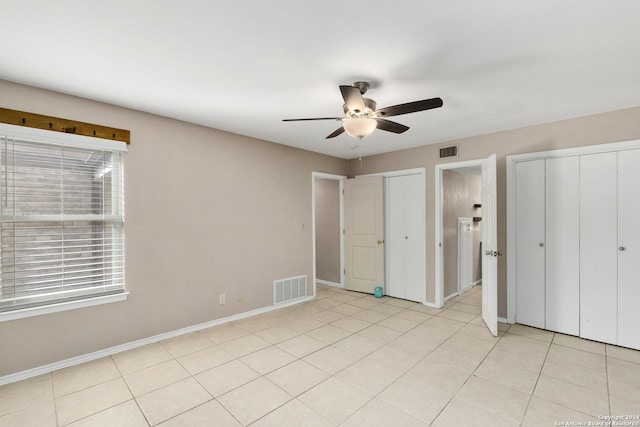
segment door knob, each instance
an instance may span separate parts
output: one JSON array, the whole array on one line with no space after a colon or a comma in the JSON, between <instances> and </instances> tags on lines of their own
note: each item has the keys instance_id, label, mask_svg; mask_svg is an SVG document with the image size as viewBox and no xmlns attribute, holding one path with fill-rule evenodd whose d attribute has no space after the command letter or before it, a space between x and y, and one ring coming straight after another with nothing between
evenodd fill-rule
<instances>
[{"instance_id":1,"label":"door knob","mask_svg":"<svg viewBox=\"0 0 640 427\"><path fill-rule=\"evenodd\" d=\"M539 245L540 247L544 247L544 243L540 242Z\"/></svg>"},{"instance_id":2,"label":"door knob","mask_svg":"<svg viewBox=\"0 0 640 427\"><path fill-rule=\"evenodd\" d=\"M502 256L502 253L500 251L496 251L486 250L485 253L485 255L494 256L492 257Z\"/></svg>"},{"instance_id":3,"label":"door knob","mask_svg":"<svg viewBox=\"0 0 640 427\"><path fill-rule=\"evenodd\" d=\"M377 244L379 245L383 243L383 241L381 240L377 240Z\"/></svg>"},{"instance_id":4,"label":"door knob","mask_svg":"<svg viewBox=\"0 0 640 427\"><path fill-rule=\"evenodd\" d=\"M626 247L622 246L620 246L619 249L619 251L626 251Z\"/></svg>"}]
</instances>

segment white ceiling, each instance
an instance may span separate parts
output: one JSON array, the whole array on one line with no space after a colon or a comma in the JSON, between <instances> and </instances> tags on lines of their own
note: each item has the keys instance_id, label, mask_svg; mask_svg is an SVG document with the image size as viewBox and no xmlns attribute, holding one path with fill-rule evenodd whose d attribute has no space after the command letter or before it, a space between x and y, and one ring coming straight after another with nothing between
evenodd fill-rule
<instances>
[{"instance_id":1,"label":"white ceiling","mask_svg":"<svg viewBox=\"0 0 640 427\"><path fill-rule=\"evenodd\" d=\"M374 0L364 2L285 0L59 0L0 0L0 78L119 105L343 158L352 158L518 127L640 105L640 0L466 0L444 1L412 0L395 2ZM442 97L445 107L392 118L412 128L401 136L378 130L357 150L348 149L354 139L345 134L330 140L323 139L341 124L335 121L281 122L285 118L341 116L343 102L337 85L367 80L372 86L367 94L382 107L427 98Z\"/></svg>"}]
</instances>

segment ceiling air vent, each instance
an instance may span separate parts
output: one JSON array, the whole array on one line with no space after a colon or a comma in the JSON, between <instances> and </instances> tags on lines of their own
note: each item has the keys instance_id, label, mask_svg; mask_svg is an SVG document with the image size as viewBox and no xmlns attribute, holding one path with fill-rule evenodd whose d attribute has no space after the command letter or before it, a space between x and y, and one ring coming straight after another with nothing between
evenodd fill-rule
<instances>
[{"instance_id":1,"label":"ceiling air vent","mask_svg":"<svg viewBox=\"0 0 640 427\"><path fill-rule=\"evenodd\" d=\"M455 157L459 156L458 155L458 146L453 146L449 147L441 148L439 152L440 152L440 158Z\"/></svg>"}]
</instances>

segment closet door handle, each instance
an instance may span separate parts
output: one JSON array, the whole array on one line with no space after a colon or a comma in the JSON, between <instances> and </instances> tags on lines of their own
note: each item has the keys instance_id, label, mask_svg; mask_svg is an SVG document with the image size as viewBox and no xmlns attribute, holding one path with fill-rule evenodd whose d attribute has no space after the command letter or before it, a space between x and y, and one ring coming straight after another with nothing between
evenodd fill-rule
<instances>
[{"instance_id":1,"label":"closet door handle","mask_svg":"<svg viewBox=\"0 0 640 427\"><path fill-rule=\"evenodd\" d=\"M540 242L539 245L540 247L544 247L545 246L543 242Z\"/></svg>"},{"instance_id":2,"label":"closet door handle","mask_svg":"<svg viewBox=\"0 0 640 427\"><path fill-rule=\"evenodd\" d=\"M618 249L620 250L618 251L626 251L626 247L622 246L621 245Z\"/></svg>"}]
</instances>

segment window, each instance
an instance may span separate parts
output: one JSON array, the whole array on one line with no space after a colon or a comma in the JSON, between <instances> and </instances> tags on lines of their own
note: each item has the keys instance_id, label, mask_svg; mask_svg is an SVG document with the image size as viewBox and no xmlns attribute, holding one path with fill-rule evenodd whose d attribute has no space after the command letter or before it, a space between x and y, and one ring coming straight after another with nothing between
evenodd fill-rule
<instances>
[{"instance_id":1,"label":"window","mask_svg":"<svg viewBox=\"0 0 640 427\"><path fill-rule=\"evenodd\" d=\"M98 301L107 302L116 299L124 299L124 226L123 203L123 159L124 143L75 135L68 135L8 125L0 125L0 315L15 319L17 313L40 314L38 308L46 307L46 312L94 304Z\"/></svg>"}]
</instances>

